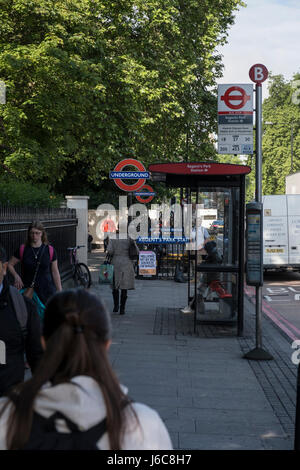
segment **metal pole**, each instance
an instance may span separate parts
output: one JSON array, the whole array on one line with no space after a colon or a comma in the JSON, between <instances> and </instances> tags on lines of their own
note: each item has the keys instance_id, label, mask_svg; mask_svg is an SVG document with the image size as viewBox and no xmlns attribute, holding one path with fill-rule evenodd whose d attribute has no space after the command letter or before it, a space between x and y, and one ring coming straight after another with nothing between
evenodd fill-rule
<instances>
[{"instance_id":1,"label":"metal pole","mask_svg":"<svg viewBox=\"0 0 300 470\"><path fill-rule=\"evenodd\" d=\"M256 85L256 202L262 202L262 86L257 84ZM262 343L261 317L262 297L262 287L257 285L256 290L256 320L257 324L256 329L256 347L261 349Z\"/></svg>"},{"instance_id":2,"label":"metal pole","mask_svg":"<svg viewBox=\"0 0 300 470\"><path fill-rule=\"evenodd\" d=\"M293 133L294 127L293 129L294 123L292 123L291 128L291 167L290 172L292 175L293 171Z\"/></svg>"},{"instance_id":3,"label":"metal pole","mask_svg":"<svg viewBox=\"0 0 300 470\"><path fill-rule=\"evenodd\" d=\"M256 84L255 90L256 92L256 107L255 111L256 119L256 202L262 203L262 88L261 84ZM256 286L256 348L244 355L244 357L248 359L259 360L272 360L273 356L262 348L262 286ZM263 217L261 217L261 225L263 222Z\"/></svg>"},{"instance_id":4,"label":"metal pole","mask_svg":"<svg viewBox=\"0 0 300 470\"><path fill-rule=\"evenodd\" d=\"M245 176L241 176L240 183L240 198L239 203L240 219L240 225L239 232L240 236L239 251L239 259L240 267L238 275L238 318L237 333L239 337L243 337L244 321L244 292L243 288L244 284L244 259L245 253L244 246L245 242L244 235L244 226L241 222L245 220Z\"/></svg>"},{"instance_id":5,"label":"metal pole","mask_svg":"<svg viewBox=\"0 0 300 470\"><path fill-rule=\"evenodd\" d=\"M130 208L132 206L133 194L134 193L130 192L128 194L128 213ZM128 215L128 224L127 231L128 233L128 229L130 224L132 220L132 216L130 215Z\"/></svg>"},{"instance_id":6,"label":"metal pole","mask_svg":"<svg viewBox=\"0 0 300 470\"><path fill-rule=\"evenodd\" d=\"M261 316L262 296L262 290L260 286L256 288L256 348L261 348L262 346L262 339Z\"/></svg>"},{"instance_id":7,"label":"metal pole","mask_svg":"<svg viewBox=\"0 0 300 470\"><path fill-rule=\"evenodd\" d=\"M196 202L196 218L195 223L196 221L195 228L196 233L195 240L195 268L194 281L195 279L194 286L194 300L195 298L194 305L194 333L196 333L197 316L198 312L198 308L197 287L197 270L198 262L197 258L198 258L197 254L197 250L198 230L198 218L197 216L198 212L199 192L199 187L197 183Z\"/></svg>"},{"instance_id":8,"label":"metal pole","mask_svg":"<svg viewBox=\"0 0 300 470\"><path fill-rule=\"evenodd\" d=\"M262 86L257 84L256 85L256 143L256 202L262 202Z\"/></svg>"},{"instance_id":9,"label":"metal pole","mask_svg":"<svg viewBox=\"0 0 300 470\"><path fill-rule=\"evenodd\" d=\"M188 251L188 299L187 304L189 305L191 298L190 300L191 294L191 286L190 282L191 276L190 262L191 264L190 248ZM191 205L191 192L190 188L187 187L186 190L186 194L187 206L188 208L190 203ZM191 238L191 232L189 235L189 238ZM189 223L187 220L187 224ZM186 231L185 234L186 236Z\"/></svg>"}]
</instances>

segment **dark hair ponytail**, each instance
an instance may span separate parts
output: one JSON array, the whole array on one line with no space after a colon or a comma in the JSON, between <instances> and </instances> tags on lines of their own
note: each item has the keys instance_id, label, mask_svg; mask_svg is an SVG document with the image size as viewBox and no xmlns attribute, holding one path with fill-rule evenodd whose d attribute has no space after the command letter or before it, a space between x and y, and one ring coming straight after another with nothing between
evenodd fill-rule
<instances>
[{"instance_id":1,"label":"dark hair ponytail","mask_svg":"<svg viewBox=\"0 0 300 470\"><path fill-rule=\"evenodd\" d=\"M45 312L43 334L47 344L46 350L32 378L19 386L9 395L15 404L15 408L11 412L8 423L7 446L9 450L22 449L29 439L32 423L34 402L41 388L46 382L51 381L53 385L69 381L76 375L86 375L92 377L96 380L103 393L106 407L107 429L111 450L120 450L125 426L124 406L130 405L130 400L123 392L109 362L106 349L107 343L111 336L110 317L105 307L99 298L82 289L72 289L55 294L47 304Z\"/></svg>"}]
</instances>

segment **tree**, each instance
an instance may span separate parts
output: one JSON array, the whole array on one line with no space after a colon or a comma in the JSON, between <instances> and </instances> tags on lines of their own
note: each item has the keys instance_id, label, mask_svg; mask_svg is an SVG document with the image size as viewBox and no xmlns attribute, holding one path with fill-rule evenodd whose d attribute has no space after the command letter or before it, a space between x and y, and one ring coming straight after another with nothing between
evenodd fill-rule
<instances>
[{"instance_id":1,"label":"tree","mask_svg":"<svg viewBox=\"0 0 300 470\"><path fill-rule=\"evenodd\" d=\"M295 172L300 170L300 137L299 133L300 125L300 110L298 101L295 97L295 89L293 85L299 83L300 75L296 74L291 81L286 81L282 75L271 76L271 82L269 86L269 97L263 101L263 129L262 150L263 154L262 175L263 194L285 194L285 177L291 173L291 169ZM292 160L291 145L293 145L293 163Z\"/></svg>"},{"instance_id":2,"label":"tree","mask_svg":"<svg viewBox=\"0 0 300 470\"><path fill-rule=\"evenodd\" d=\"M133 155L147 164L152 161L211 158L216 154L208 136L216 129L216 79L221 76L221 56L216 53L216 46L226 43L227 29L233 22L235 10L244 3L239 0L109 0L0 0L2 18L0 26L0 77L7 85L7 104L0 109L0 161L19 177L48 184L52 189L58 184L68 184L68 191L72 188L71 169L82 175L83 183L98 185L119 160Z\"/></svg>"},{"instance_id":3,"label":"tree","mask_svg":"<svg viewBox=\"0 0 300 470\"><path fill-rule=\"evenodd\" d=\"M250 202L254 200L255 196L255 164L254 159L252 155L246 157L242 155L224 154L218 154L218 162L223 163L228 163L241 165L245 164L251 167L251 172L245 176L245 198L246 202Z\"/></svg>"}]
</instances>

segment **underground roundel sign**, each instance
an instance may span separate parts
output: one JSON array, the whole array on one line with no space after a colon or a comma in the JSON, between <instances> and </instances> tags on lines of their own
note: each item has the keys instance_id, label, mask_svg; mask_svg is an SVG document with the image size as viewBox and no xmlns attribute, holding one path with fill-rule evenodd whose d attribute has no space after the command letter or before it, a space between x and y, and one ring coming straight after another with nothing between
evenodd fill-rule
<instances>
[{"instance_id":1,"label":"underground roundel sign","mask_svg":"<svg viewBox=\"0 0 300 470\"><path fill-rule=\"evenodd\" d=\"M253 84L219 84L218 87L218 113L219 117L229 115L253 115ZM220 125L220 119L219 122Z\"/></svg>"},{"instance_id":2,"label":"underground roundel sign","mask_svg":"<svg viewBox=\"0 0 300 470\"><path fill-rule=\"evenodd\" d=\"M149 177L149 172L147 172L143 164L137 160L132 158L128 158L123 160L117 164L113 171L110 172L110 178L114 180L115 184L122 190L131 192L140 190L141 188ZM138 179L134 184L128 184L123 181L125 179ZM136 171L129 170L125 171L123 169L129 166L136 168Z\"/></svg>"},{"instance_id":3,"label":"underground roundel sign","mask_svg":"<svg viewBox=\"0 0 300 470\"><path fill-rule=\"evenodd\" d=\"M156 193L153 192L153 188L150 185L146 184L142 186L142 188L138 191L140 192L135 192L136 199L141 203L147 203L151 202ZM145 200L144 198L145 196Z\"/></svg>"},{"instance_id":4,"label":"underground roundel sign","mask_svg":"<svg viewBox=\"0 0 300 470\"><path fill-rule=\"evenodd\" d=\"M139 202L143 203L147 203L151 201L155 195L151 186L144 183L150 176L149 172L147 172L144 166L141 162L137 160L132 158L128 158L123 160L117 164L113 171L110 172L110 178L114 180L115 184L122 190L130 192L134 192L136 197ZM127 179L138 179L134 184L128 184L122 180L126 180ZM134 167L136 170L129 169L125 170L126 167Z\"/></svg>"},{"instance_id":5,"label":"underground roundel sign","mask_svg":"<svg viewBox=\"0 0 300 470\"><path fill-rule=\"evenodd\" d=\"M227 107L231 109L236 110L243 108L247 102L251 99L251 96L247 94L244 88L237 86L232 86L226 90L224 94L224 95L221 96L221 101L224 101Z\"/></svg>"}]
</instances>

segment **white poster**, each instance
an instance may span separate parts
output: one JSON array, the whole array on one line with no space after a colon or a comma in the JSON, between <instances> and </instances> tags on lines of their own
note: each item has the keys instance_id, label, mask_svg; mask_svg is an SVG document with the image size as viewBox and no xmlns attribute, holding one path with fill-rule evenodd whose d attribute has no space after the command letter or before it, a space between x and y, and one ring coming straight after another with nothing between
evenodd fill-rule
<instances>
[{"instance_id":1,"label":"white poster","mask_svg":"<svg viewBox=\"0 0 300 470\"><path fill-rule=\"evenodd\" d=\"M152 251L140 251L139 256L139 273L140 275L149 276L156 275L156 253Z\"/></svg>"}]
</instances>

